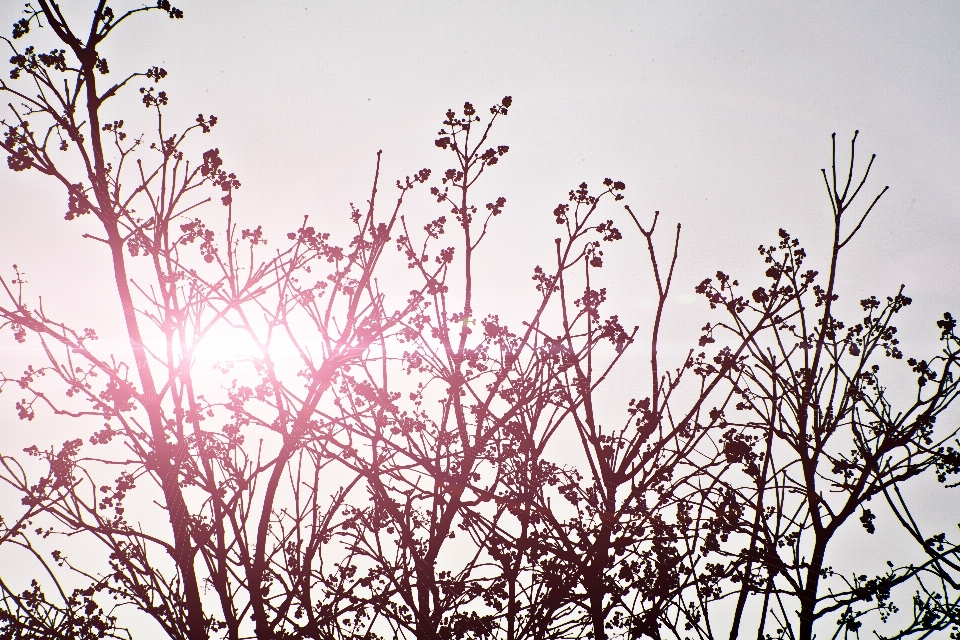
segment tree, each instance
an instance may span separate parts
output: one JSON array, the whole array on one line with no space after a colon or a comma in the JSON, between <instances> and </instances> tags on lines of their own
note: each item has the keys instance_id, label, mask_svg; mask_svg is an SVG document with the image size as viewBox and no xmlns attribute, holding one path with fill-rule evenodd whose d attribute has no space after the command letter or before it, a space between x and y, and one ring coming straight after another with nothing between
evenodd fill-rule
<instances>
[{"instance_id":1,"label":"tree","mask_svg":"<svg viewBox=\"0 0 960 640\"><path fill-rule=\"evenodd\" d=\"M878 611L883 621L898 610L891 593L895 586L928 575L942 582L947 592L915 599L915 619L903 634L929 633L941 623L955 624L953 561L956 548L945 542L944 533L926 540L915 527L899 489L905 481L935 467L941 483L958 470L950 442L956 439L957 427L937 428L936 421L958 396L958 347L954 319L948 312L936 323L941 332L942 352L927 359L907 358L907 364L917 376L915 395L904 399L891 396L881 379L878 359L903 360L893 319L912 302L902 288L883 302L874 296L860 301L862 319L845 323L837 311L839 259L887 188L874 198L853 223L842 224L867 181L875 156L871 158L859 183L854 182L856 138L854 134L845 186L838 181L835 135L832 172L822 171L835 222L826 286L816 284L818 271L805 268L806 253L798 241L781 228L777 246L760 246L769 281L751 292L749 299L736 293L737 282L721 272L697 287L713 308L726 310L729 319L706 325L706 336L726 330L747 344L747 356L730 382L741 399L736 407L750 417L728 421L728 456L742 462L746 478L739 492L745 499L749 542L733 575L740 586L729 638L737 638L746 600L752 593L764 595L758 637L765 633L765 615L774 616L780 636L812 637L816 620L839 613L837 633L857 633L867 612ZM876 516L867 503L882 495L929 556L927 564L898 567L889 561L890 572L876 577L840 575L827 564L827 547L854 517L870 535L874 533ZM761 314L771 319L768 332L760 335L749 318ZM796 614L787 608L784 598L800 607Z\"/></svg>"},{"instance_id":2,"label":"tree","mask_svg":"<svg viewBox=\"0 0 960 640\"><path fill-rule=\"evenodd\" d=\"M441 215L406 214L410 200L434 175L426 168L396 181L392 197L383 193L379 156L368 201L348 214L353 234L343 242L305 220L278 245L269 245L262 225L238 226L233 193L241 186L215 147L197 154L196 140L217 126L211 114L173 131L164 116L170 97L156 87L168 74L158 66L104 84L111 71L100 45L119 26L152 11L179 20L184 13L166 1L120 13L99 2L87 31L68 21L57 2L42 0L12 27L10 77L0 87L12 100L1 145L14 172L37 171L60 183L67 197L66 219L110 262L126 345L121 351L35 300L21 269L1 278L4 339L41 348L20 374L0 374L0 388L18 395L13 408L21 421L68 421L78 437L0 454L0 478L21 503L0 519L0 549L27 552L40 572L30 584L0 578L0 638L127 637L119 606L131 606L151 617L170 638L415 638L737 637L755 611L758 637L812 638L839 615L835 633L857 633L873 610L887 621L906 586L915 584L914 615L901 626L900 637L921 636L956 624L958 549L942 535L923 534L898 488L913 477L932 471L944 482L960 469L955 428L935 423L957 396L958 343L951 314L939 321L944 349L933 357L905 361L917 378L917 396L897 413L878 375L877 357L902 360L892 319L911 302L904 294L863 300L864 320L847 327L837 317L839 255L870 214L871 203L851 229L840 224L868 177L851 189L854 156L845 188L825 172L836 226L825 288L803 264L807 254L784 230L776 246L760 247L767 281L747 295L722 271L696 288L726 319L709 322L683 362L664 363L659 353L680 241L678 224L665 262L656 244L659 212L646 224L624 201L625 183L606 178L598 191L580 183L553 211L555 262L533 269L529 310L479 309L477 290L488 230L506 210L506 198L478 199L476 184L507 156L510 147L494 141L495 125L513 105L506 96L483 115L471 102L447 112L435 145L452 164L428 189ZM883 497L928 559L919 565L899 558L882 577L840 575L827 566L829 543L851 526L874 527L873 497ZM608 311L604 263L619 242L637 242L648 260L657 302L648 334ZM140 100L157 123L151 134L127 134L124 121L104 118L104 105L140 83ZM649 364L637 398L610 398L607 386L637 348ZM248 345L245 354L221 354L211 375L202 348L219 335ZM580 442L580 464L551 461L550 444ZM22 46L44 26L53 49ZM212 186L223 207L202 207ZM103 553L72 553L72 540Z\"/></svg>"}]
</instances>

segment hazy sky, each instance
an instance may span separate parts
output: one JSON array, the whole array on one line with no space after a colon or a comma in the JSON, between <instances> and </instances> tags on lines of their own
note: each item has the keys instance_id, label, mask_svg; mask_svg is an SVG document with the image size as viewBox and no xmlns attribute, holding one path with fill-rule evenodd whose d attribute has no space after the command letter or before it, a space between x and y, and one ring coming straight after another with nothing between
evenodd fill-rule
<instances>
[{"instance_id":1,"label":"hazy sky","mask_svg":"<svg viewBox=\"0 0 960 640\"><path fill-rule=\"evenodd\" d=\"M179 2L187 18L174 22L157 13L132 23L114 39L110 59L114 73L159 63L171 73L162 85L171 95L170 118L191 122L197 112L216 114L222 123L201 143L218 147L243 182L237 214L285 232L308 213L316 220L342 220L349 202L365 199L377 149L383 149L388 182L425 166L442 170L447 159L431 144L445 109L470 100L483 107L508 94L515 98L510 115L499 126L498 140L513 150L485 188L508 199L507 214L493 239L505 256L523 255L541 234L549 251L553 207L580 181L597 183L606 176L625 180L633 209L648 213L658 208L670 223L684 223L680 270L691 283L723 267L747 273L755 268L755 247L783 226L801 237L815 257L826 238L829 208L819 170L829 164L830 134L836 131L844 153L853 130L859 129L861 158L877 153L872 188L892 187L850 253L846 285L852 295L883 293L904 281L918 302L917 319L960 304L955 244L960 240L960 82L957 51L960 7L950 3L663 3L483 2L467 3L221 2ZM3 171L0 180L8 224L0 241L0 255L28 262L17 250L36 242L38 216L60 242L77 236L79 228L61 221L62 198L43 181ZM112 106L128 120L141 109L134 90ZM20 4L12 0L0 4L4 23L15 20Z\"/></svg>"},{"instance_id":2,"label":"hazy sky","mask_svg":"<svg viewBox=\"0 0 960 640\"><path fill-rule=\"evenodd\" d=\"M913 337L931 346L936 334L933 322L945 309L960 310L960 57L960 3L673 2L276 2L181 0L186 19L174 22L156 14L133 22L115 38L107 56L114 74L158 64L171 74L161 87L171 94L169 117L189 124L198 113L215 113L221 121L202 148L216 146L244 184L236 199L237 216L280 235L309 214L318 226L334 226L348 213L348 203L366 200L376 151L382 148L386 183L422 168L445 169L447 158L432 145L445 110L470 100L482 109L510 94L515 104L498 128L496 141L512 150L486 181L485 193L507 196L507 210L491 240L491 278L507 278L502 294L530 290L526 276L510 281L515 264L528 271L539 252L552 248L554 206L579 182L598 183L607 176L626 181L628 201L637 212L662 211L665 223L685 225L679 264L682 294L672 312L674 321L702 324L703 308L690 303L691 284L721 268L743 276L757 273L756 245L775 240L778 227L786 227L804 240L813 258L824 255L830 209L819 170L830 162L830 134L836 131L843 163L853 130L860 129L860 158L879 155L865 197L891 187L844 261L840 290L845 300L890 293L905 282L917 306L904 324L924 329ZM0 171L0 265L24 265L44 299L89 306L89 287L75 286L107 275L102 258L77 239L88 228L62 221L66 199L47 179ZM143 112L135 88L113 104L119 118ZM0 0L0 24L16 21L21 2ZM629 286L635 274L625 271L619 275ZM629 303L642 307L642 290ZM64 266L76 281L63 281Z\"/></svg>"}]
</instances>

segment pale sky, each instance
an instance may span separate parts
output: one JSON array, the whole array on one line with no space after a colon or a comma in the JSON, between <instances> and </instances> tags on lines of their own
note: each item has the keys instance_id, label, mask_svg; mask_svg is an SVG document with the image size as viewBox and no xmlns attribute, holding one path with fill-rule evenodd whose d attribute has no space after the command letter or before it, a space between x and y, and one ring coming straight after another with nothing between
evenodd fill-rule
<instances>
[{"instance_id":1,"label":"pale sky","mask_svg":"<svg viewBox=\"0 0 960 640\"><path fill-rule=\"evenodd\" d=\"M180 0L186 19L172 22L158 13L132 22L114 38L110 64L114 74L160 64L171 74L160 87L172 95L168 118L190 124L198 113L218 115L220 125L197 144L217 148L243 184L234 209L242 221L263 225L278 240L307 214L317 226L335 228L348 213L348 203L367 199L376 150L383 149L385 184L423 168L446 169L446 157L432 144L445 110L469 100L482 109L511 94L514 102L495 139L512 151L487 179L485 189L508 202L489 245L491 282L500 281L505 299L531 291L526 275L539 256L552 249L554 207L581 181L598 185L607 176L627 182L626 200L638 214L661 210L664 226L683 223L678 298L670 316L680 329L703 325L704 305L689 303L693 284L721 268L745 279L759 276L756 246L774 241L781 226L803 239L813 260L825 255L830 209L819 170L830 163L830 134L836 131L843 168L850 137L859 128L859 158L878 155L865 197L891 187L842 263L840 294L851 304L868 294L887 295L903 282L916 303L903 322L909 344L935 348L935 321L944 310L960 311L960 8L957 3L686 2L276 2ZM90 308L89 284L109 275L105 263L77 238L86 228L63 220L66 198L41 176L4 171L0 171L0 267L21 264L47 303ZM645 298L633 271L616 274L626 292L622 303L638 313ZM144 110L134 87L112 107L132 123ZM20 1L1 1L0 25L18 19ZM97 295L98 308L112 305L106 293ZM64 265L75 280L63 281Z\"/></svg>"},{"instance_id":2,"label":"pale sky","mask_svg":"<svg viewBox=\"0 0 960 640\"><path fill-rule=\"evenodd\" d=\"M957 51L960 11L956 4L832 3L578 3L186 2L182 22L152 14L116 34L111 64L114 72L160 64L171 74L161 85L171 96L168 119L190 122L198 112L217 114L221 124L198 144L217 147L244 184L237 197L237 215L284 233L308 213L321 225L343 219L349 202L365 200L377 149L384 150L384 176L389 182L423 167L442 169L446 159L432 144L444 111L469 99L482 108L508 94L515 98L511 114L498 125L498 142L511 145L511 153L485 185L509 201L497 235L501 262L531 252L531 238L541 232L549 251L553 208L574 185L610 177L626 181L628 201L637 212L662 211L665 223L684 223L680 268L684 288L721 268L752 274L756 245L772 240L781 225L800 237L814 257L826 239L829 208L819 170L828 165L832 131L844 152L854 129L860 129L860 158L878 154L870 186L892 186L849 254L849 299L869 293L885 294L903 281L916 300L916 321L958 306L960 267L954 247L960 238L960 82ZM28 262L18 250L35 242L39 219L65 243L80 230L61 221L62 194L50 192L44 181L4 171L0 175L8 220L19 220L0 237L0 254ZM131 118L141 110L135 90L113 104L119 117ZM0 5L3 23L15 20L19 2Z\"/></svg>"}]
</instances>

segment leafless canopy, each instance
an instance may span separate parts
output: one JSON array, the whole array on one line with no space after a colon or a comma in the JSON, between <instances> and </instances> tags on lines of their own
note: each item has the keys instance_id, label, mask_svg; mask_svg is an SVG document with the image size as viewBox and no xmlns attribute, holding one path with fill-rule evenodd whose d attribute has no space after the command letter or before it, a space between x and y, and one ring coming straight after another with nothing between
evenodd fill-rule
<instances>
[{"instance_id":1,"label":"leafless canopy","mask_svg":"<svg viewBox=\"0 0 960 640\"><path fill-rule=\"evenodd\" d=\"M513 100L446 111L435 145L450 168L388 180L377 166L367 201L348 213L351 232L341 238L308 218L278 241L233 213L240 182L216 149L192 152L218 121L207 114L178 129L165 119L167 70L156 66L124 75L102 56L103 40L153 13L183 19L169 1L118 12L100 1L85 25L70 23L53 0L37 0L3 39L12 56L0 89L9 102L0 143L13 172L40 172L63 189L66 224L81 227L85 246L111 266L118 316L107 341L29 289L29 269L13 266L0 277L0 326L5 344L0 387L20 421L37 424L36 443L20 450L0 449L0 639L127 638L124 611L138 609L171 638L421 638L768 638L849 637L871 630L883 638L920 638L957 628L960 555L947 534L922 530L901 488L925 473L949 487L960 468L955 419L940 418L957 397L960 345L950 313L937 320L942 343L923 359L902 354L894 321L912 303L903 290L861 300L859 312L840 304L839 256L861 229L878 199L851 141L848 166L823 171L834 226L828 264L812 270L801 243L785 231L759 250L757 277L716 274L696 287L706 325L684 359L667 362L660 350L680 245L680 229L657 230L659 219L626 206L624 182L581 183L529 230L528 243L546 243L551 259L507 284L528 291L523 309L481 308L488 233L509 211L505 197L479 199L477 183L500 170L510 148L494 137ZM850 530L875 533L878 518L898 523L916 543L878 576L831 568L831 543ZM634 327L608 303L609 259L618 253L643 255L655 305ZM139 134L121 120L103 120L104 105L131 94L156 128ZM246 346L208 361L202 350L216 339ZM632 397L613 397L611 383L628 374L639 381ZM909 394L888 392L884 379L912 379ZM434 199L432 215L410 205L420 191ZM72 436L52 445L44 428L54 423ZM558 442L577 451L565 463L555 458ZM10 572L11 558L36 573Z\"/></svg>"}]
</instances>

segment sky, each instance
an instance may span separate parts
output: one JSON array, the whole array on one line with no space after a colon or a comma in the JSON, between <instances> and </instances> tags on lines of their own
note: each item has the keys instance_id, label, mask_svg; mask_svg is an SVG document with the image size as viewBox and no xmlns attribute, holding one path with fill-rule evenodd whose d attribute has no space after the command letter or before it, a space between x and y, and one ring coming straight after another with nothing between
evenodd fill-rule
<instances>
[{"instance_id":1,"label":"sky","mask_svg":"<svg viewBox=\"0 0 960 640\"><path fill-rule=\"evenodd\" d=\"M843 164L849 138L858 129L860 159L878 154L867 190L891 187L845 258L849 300L906 285L916 300L916 321L931 328L931 315L960 306L960 262L953 259L960 231L956 207L960 194L960 82L956 47L960 10L954 4L792 3L473 3L191 2L178 3L187 16L181 22L150 14L117 33L108 51L114 73L157 64L170 72L162 86L171 96L168 120L191 122L197 112L217 114L221 123L203 143L216 146L243 183L236 212L278 234L295 227L305 214L333 226L368 192L377 149L384 151L384 177L390 181L424 167L441 168L445 160L432 143L445 110L469 100L482 107L510 94L515 100L509 116L498 125L497 141L511 146L511 154L485 187L508 198L507 215L492 237L502 269L491 276L501 281L531 249L530 238L552 222L550 212L572 186L609 177L626 181L628 201L636 212L661 211L664 227L682 222L678 304L691 302L690 285L721 268L740 274L756 268L756 245L774 240L780 226L802 238L812 256L822 255L829 232L829 208L820 171L830 163L830 134L836 132ZM0 256L35 242L37 215L51 228L43 237L74 246L78 231L60 220L61 195L50 191L42 179L2 172L0 182L8 212L26 212L0 238ZM133 118L139 105L135 92L113 103L119 117ZM19 8L13 1L0 5L0 17L12 22Z\"/></svg>"},{"instance_id":2,"label":"sky","mask_svg":"<svg viewBox=\"0 0 960 640\"><path fill-rule=\"evenodd\" d=\"M840 291L844 301L891 294L903 283L916 302L903 323L909 347L935 347L935 321L945 309L960 313L960 58L960 5L954 3L778 2L285 2L183 0L184 21L149 15L116 34L107 56L115 73L159 64L170 74L161 87L172 96L167 118L189 124L198 113L218 115L220 123L203 143L217 148L244 185L236 196L236 215L279 237L309 215L316 225L336 227L368 194L377 150L382 150L386 183L425 167L444 169L446 159L432 144L445 111L468 100L483 108L510 94L514 106L497 127L496 142L512 149L483 187L508 201L488 246L490 298L521 299L530 281L514 277L552 249L554 207L581 181L599 185L606 176L626 182L627 201L637 213L661 212L664 231L682 222L677 294L668 316L679 332L701 326L704 311L691 296L693 284L721 269L737 275L759 274L756 246L775 241L780 226L802 238L814 263L828 251L830 210L820 170L830 164L830 135L836 131L842 167L855 129L861 169L871 154L877 155L865 197L891 187L841 261ZM1 171L0 269L18 262L52 305L90 307L89 283L110 276L101 260L78 237L85 229L62 221L65 198L39 176ZM640 256L625 255L611 278L626 292L620 302L636 312L650 300L639 283ZM143 110L135 89L113 103L118 117L136 118ZM0 2L0 24L18 19L19 2Z\"/></svg>"}]
</instances>

